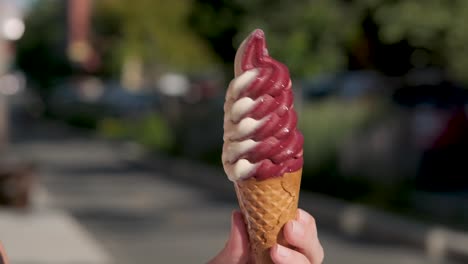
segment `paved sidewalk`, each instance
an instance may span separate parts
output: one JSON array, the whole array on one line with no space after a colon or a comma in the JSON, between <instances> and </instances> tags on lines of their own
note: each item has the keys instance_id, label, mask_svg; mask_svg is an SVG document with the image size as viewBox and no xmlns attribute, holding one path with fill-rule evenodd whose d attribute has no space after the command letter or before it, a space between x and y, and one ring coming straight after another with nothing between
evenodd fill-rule
<instances>
[{"instance_id":1,"label":"paved sidewalk","mask_svg":"<svg viewBox=\"0 0 468 264\"><path fill-rule=\"evenodd\" d=\"M86 230L72 217L62 210L48 208L47 201L49 200L45 191L41 190L34 195L36 203L31 210L25 211L21 211L4 208L0 210L0 240L4 245L10 260L11 264L105 264L112 263L109 256L102 249L102 248Z\"/></svg>"},{"instance_id":2,"label":"paved sidewalk","mask_svg":"<svg viewBox=\"0 0 468 264\"><path fill-rule=\"evenodd\" d=\"M227 192L217 186L205 187L196 184L195 172L181 161L170 165L161 160L154 163L154 168L137 167L126 162L130 153L138 154L138 148L132 145L113 144L96 139L76 137L45 138L19 142L16 146L17 152L35 161L40 165L42 182L50 192L52 197L51 206L71 213L88 231L112 257L116 264L139 263L204 263L223 246L229 229L230 212L237 207L233 191ZM386 244L366 243L344 238L323 227L318 231L326 252L326 263L393 264L417 264L430 263L421 251ZM175 166L170 169L178 174L168 174L166 166Z\"/></svg>"}]
</instances>

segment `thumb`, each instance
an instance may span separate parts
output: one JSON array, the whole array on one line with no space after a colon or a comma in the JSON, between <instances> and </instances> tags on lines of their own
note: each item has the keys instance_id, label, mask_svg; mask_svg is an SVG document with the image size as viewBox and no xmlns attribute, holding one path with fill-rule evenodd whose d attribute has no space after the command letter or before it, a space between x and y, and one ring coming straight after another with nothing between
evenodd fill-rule
<instances>
[{"instance_id":1,"label":"thumb","mask_svg":"<svg viewBox=\"0 0 468 264\"><path fill-rule=\"evenodd\" d=\"M243 218L242 214L238 211L233 211L231 219L231 229L229 238L225 246L218 255L214 257L215 258L208 263L210 264L245 264L248 262L249 252L249 247L248 236L245 224Z\"/></svg>"}]
</instances>

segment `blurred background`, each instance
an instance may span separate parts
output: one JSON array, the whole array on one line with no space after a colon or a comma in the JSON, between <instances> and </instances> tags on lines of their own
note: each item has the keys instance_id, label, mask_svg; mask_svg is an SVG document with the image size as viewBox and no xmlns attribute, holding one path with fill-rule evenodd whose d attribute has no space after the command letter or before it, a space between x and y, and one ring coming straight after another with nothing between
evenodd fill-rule
<instances>
[{"instance_id":1,"label":"blurred background","mask_svg":"<svg viewBox=\"0 0 468 264\"><path fill-rule=\"evenodd\" d=\"M223 245L228 233L230 212L237 207L234 192L221 169L222 130L224 94L233 74L233 61L237 46L255 27L264 29L271 55L289 67L295 94L295 105L305 139L301 206L316 216L326 253L326 263L452 263L468 261L468 119L468 24L468 2L461 0L299 0L295 1L161 0L0 0L0 204L0 240L11 253L12 263L206 263ZM42 237L41 241L29 240L30 236Z\"/></svg>"}]
</instances>

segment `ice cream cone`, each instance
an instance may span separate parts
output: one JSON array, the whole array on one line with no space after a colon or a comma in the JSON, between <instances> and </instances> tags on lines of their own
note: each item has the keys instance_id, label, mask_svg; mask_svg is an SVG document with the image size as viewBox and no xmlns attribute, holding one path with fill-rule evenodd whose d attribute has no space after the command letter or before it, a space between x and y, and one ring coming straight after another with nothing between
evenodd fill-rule
<instances>
[{"instance_id":1,"label":"ice cream cone","mask_svg":"<svg viewBox=\"0 0 468 264\"><path fill-rule=\"evenodd\" d=\"M279 177L275 177L264 180L258 180L254 178L249 178L245 180L240 180L235 182L235 188L239 204L247 226L251 248L251 256L253 264L264 264L273 263L270 257L270 248L277 243L288 246L283 237L282 228L290 219L295 219L297 211L299 196L302 169L291 173L286 173Z\"/></svg>"}]
</instances>

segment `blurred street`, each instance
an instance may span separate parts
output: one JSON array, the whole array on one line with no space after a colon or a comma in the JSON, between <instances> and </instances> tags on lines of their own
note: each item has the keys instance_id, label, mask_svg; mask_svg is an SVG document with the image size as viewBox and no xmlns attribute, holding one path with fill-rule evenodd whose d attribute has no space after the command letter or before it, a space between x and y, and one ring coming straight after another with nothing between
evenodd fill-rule
<instances>
[{"instance_id":1,"label":"blurred street","mask_svg":"<svg viewBox=\"0 0 468 264\"><path fill-rule=\"evenodd\" d=\"M222 168L249 162L244 175L258 177L265 163L279 168L293 170L288 164L302 166L300 206L316 217L320 237L325 250L325 263L394 264L468 262L468 167L466 161L468 146L468 54L465 18L468 14L468 1L362 0L293 1L271 1L179 0L109 1L80 0L0 0L0 241L15 264L205 263L223 247L229 233L231 212L238 207L234 189ZM251 66L245 48L239 46L250 32L258 32L244 44L259 39L263 46L251 54L260 57ZM248 80L238 75L248 69L256 73ZM277 61L285 65L287 70L276 71ZM251 129L240 129L245 122Z\"/></svg>"},{"instance_id":2,"label":"blurred street","mask_svg":"<svg viewBox=\"0 0 468 264\"><path fill-rule=\"evenodd\" d=\"M221 193L215 189L209 189L187 184L182 179L191 175L181 175L180 179L168 177L165 173L168 169L152 170L133 165L127 161L140 155L138 147L127 143L115 143L84 135L54 124L43 124L39 126L27 126L23 123L22 127L15 137L13 145L16 154L34 162L39 166L39 185L47 191L49 196L46 207L62 210L72 215L89 233L111 257L111 263L204 263L224 245L230 224L230 212L237 207L234 191L229 194ZM326 263L358 263L362 264L387 263L429 263L422 253L406 248L398 248L382 245L358 242L343 238L326 229L320 229L320 219L317 219L320 237L326 252ZM50 263L37 259L19 262L12 256L12 264L31 263ZM170 162L167 166L179 165L184 166L182 162ZM155 160L155 168L166 163ZM9 244L19 245L10 239ZM70 263L77 263L70 259ZM212 175L222 177L225 175Z\"/></svg>"}]
</instances>

